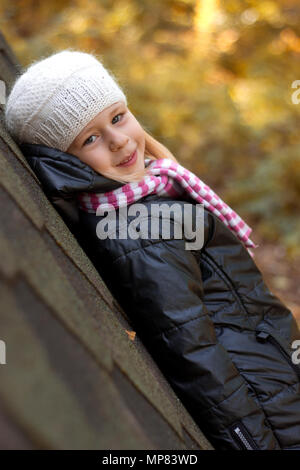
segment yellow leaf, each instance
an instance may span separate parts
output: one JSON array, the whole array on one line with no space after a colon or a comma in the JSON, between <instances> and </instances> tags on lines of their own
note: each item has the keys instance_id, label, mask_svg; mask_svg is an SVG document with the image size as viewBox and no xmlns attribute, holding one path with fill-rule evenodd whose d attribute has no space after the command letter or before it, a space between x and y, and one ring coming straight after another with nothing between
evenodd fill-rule
<instances>
[{"instance_id":1,"label":"yellow leaf","mask_svg":"<svg viewBox=\"0 0 300 470\"><path fill-rule=\"evenodd\" d=\"M131 331L125 330L128 335L130 340L134 341L134 340L136 333L135 331Z\"/></svg>"}]
</instances>

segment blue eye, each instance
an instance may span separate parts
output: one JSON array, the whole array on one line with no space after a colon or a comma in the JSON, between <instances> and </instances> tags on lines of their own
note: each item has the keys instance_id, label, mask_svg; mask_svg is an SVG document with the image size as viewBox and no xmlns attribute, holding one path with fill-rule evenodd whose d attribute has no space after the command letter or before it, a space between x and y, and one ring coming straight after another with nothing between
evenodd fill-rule
<instances>
[{"instance_id":1,"label":"blue eye","mask_svg":"<svg viewBox=\"0 0 300 470\"><path fill-rule=\"evenodd\" d=\"M113 119L116 117L121 116L125 113L120 113L116 115ZM117 122L119 122L118 120Z\"/></svg>"},{"instance_id":2,"label":"blue eye","mask_svg":"<svg viewBox=\"0 0 300 470\"><path fill-rule=\"evenodd\" d=\"M90 137L86 139L83 145L89 145L89 143L88 142L91 137L98 137L95 135L91 135ZM114 115L113 121L116 117L121 116L122 116L126 113L121 113L117 114L115 117ZM120 120L116 121L116 122L120 122L118 121ZM94 143L93 141L92 143Z\"/></svg>"},{"instance_id":3,"label":"blue eye","mask_svg":"<svg viewBox=\"0 0 300 470\"><path fill-rule=\"evenodd\" d=\"M93 137L97 137L94 135L92 135L87 139L86 140L84 143L85 146L86 144L89 145L87 144L90 138Z\"/></svg>"}]
</instances>

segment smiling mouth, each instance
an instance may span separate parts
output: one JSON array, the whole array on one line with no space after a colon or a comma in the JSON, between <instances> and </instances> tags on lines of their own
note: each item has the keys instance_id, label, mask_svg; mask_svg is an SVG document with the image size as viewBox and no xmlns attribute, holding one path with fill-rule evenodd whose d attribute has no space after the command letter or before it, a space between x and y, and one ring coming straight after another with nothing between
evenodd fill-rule
<instances>
[{"instance_id":1,"label":"smiling mouth","mask_svg":"<svg viewBox=\"0 0 300 470\"><path fill-rule=\"evenodd\" d=\"M125 165L130 164L131 161L135 159L136 155L136 149L130 156L125 159L120 163L116 166L121 166Z\"/></svg>"}]
</instances>

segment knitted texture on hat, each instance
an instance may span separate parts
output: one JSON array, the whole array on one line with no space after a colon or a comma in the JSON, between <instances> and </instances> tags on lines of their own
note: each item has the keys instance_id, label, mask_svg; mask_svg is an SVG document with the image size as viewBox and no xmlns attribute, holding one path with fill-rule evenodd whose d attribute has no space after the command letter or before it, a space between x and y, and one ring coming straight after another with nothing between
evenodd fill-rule
<instances>
[{"instance_id":1,"label":"knitted texture on hat","mask_svg":"<svg viewBox=\"0 0 300 470\"><path fill-rule=\"evenodd\" d=\"M87 212L96 213L99 207L102 211L110 211L127 206L150 194L155 194L166 197L176 197L186 195L203 205L214 214L243 242L251 257L255 256L250 249L259 247L249 238L252 230L238 214L234 211L207 185L193 173L184 167L170 159L166 158L155 160L145 159L148 175L144 177L141 181L126 183L121 187L114 190L102 193L82 192L77 195L78 208Z\"/></svg>"},{"instance_id":2,"label":"knitted texture on hat","mask_svg":"<svg viewBox=\"0 0 300 470\"><path fill-rule=\"evenodd\" d=\"M7 100L5 111L5 123L8 131L18 144L25 143L40 144L66 151L69 146L85 126L99 113L106 108L119 101L124 102L127 106L127 100L125 95L118 85L112 73L107 71L95 56L84 52L64 50L32 64L16 81Z\"/></svg>"}]
</instances>

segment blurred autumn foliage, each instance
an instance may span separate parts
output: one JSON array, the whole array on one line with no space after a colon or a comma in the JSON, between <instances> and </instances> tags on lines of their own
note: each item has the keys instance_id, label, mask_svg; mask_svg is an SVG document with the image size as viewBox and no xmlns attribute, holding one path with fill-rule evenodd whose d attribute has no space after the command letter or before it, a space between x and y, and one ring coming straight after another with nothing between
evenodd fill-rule
<instances>
[{"instance_id":1,"label":"blurred autumn foliage","mask_svg":"<svg viewBox=\"0 0 300 470\"><path fill-rule=\"evenodd\" d=\"M194 172L210 186L253 227L252 240L262 244L257 260L264 260L263 269L275 290L295 306L300 290L294 282L300 272L297 268L300 257L300 105L292 102L293 82L300 78L299 64L300 54L300 0L227 0L114 0L53 0L49 2L38 0L2 0L0 7L0 28L23 66L59 50L70 48L96 53L115 76L127 95L130 109L145 128L170 149L182 164ZM292 269L280 270L287 262ZM291 298L284 294L292 286ZM264 251L264 243L270 248Z\"/></svg>"}]
</instances>

